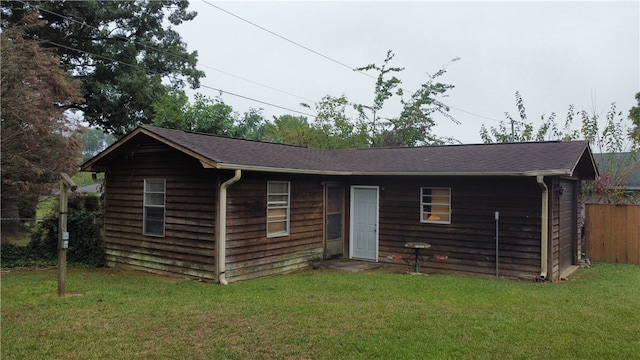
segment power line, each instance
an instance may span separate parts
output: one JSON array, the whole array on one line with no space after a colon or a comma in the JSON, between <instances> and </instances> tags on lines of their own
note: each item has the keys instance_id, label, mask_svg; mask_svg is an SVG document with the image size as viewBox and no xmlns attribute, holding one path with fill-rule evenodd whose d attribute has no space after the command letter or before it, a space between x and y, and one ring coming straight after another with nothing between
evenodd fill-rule
<instances>
[{"instance_id":1,"label":"power line","mask_svg":"<svg viewBox=\"0 0 640 360\"><path fill-rule=\"evenodd\" d=\"M210 66L206 64L200 63L201 67L207 68L234 78L242 80L268 89L274 91L290 96L313 103L316 100L309 99L262 83L236 75L220 69ZM121 35L116 34L115 37L140 45L144 47L164 54L182 60L189 60L183 56L178 55L168 52L163 49L140 42ZM39 11L42 11L63 18L80 25L92 28L96 30L100 30L99 28L80 21L76 20L71 17L48 10L21 0L17 0L25 5L31 6L35 8Z\"/></svg>"},{"instance_id":2,"label":"power line","mask_svg":"<svg viewBox=\"0 0 640 360\"><path fill-rule=\"evenodd\" d=\"M481 115L470 112L460 109L456 108L452 106L444 104L450 108L455 110L461 112L478 117L493 121L497 122L501 122L504 120L499 120Z\"/></svg>"},{"instance_id":3,"label":"power line","mask_svg":"<svg viewBox=\"0 0 640 360\"><path fill-rule=\"evenodd\" d=\"M241 17L231 12L209 2L205 0L203 2L211 6L236 18L249 24L273 35L279 38L324 58L348 69L357 72L375 80L377 78L370 75L355 68L321 53L276 33L257 24Z\"/></svg>"},{"instance_id":4,"label":"power line","mask_svg":"<svg viewBox=\"0 0 640 360\"><path fill-rule=\"evenodd\" d=\"M266 105L289 111L314 118L317 116L286 107L250 97L203 84L200 84L200 86L206 88L217 91L222 94L228 94L237 97L252 101ZM70 50L75 51L107 60L112 62L117 63L145 71L146 73L150 73L147 70L137 65L132 64L121 61L105 56L78 49L61 44L51 41L47 40L43 40L32 38L39 42L45 42L53 45L59 47ZM155 75L159 75L161 74L155 73L151 73Z\"/></svg>"},{"instance_id":5,"label":"power line","mask_svg":"<svg viewBox=\"0 0 640 360\"><path fill-rule=\"evenodd\" d=\"M213 4L205 0L203 2L217 9L237 18L273 35L313 53L338 64L351 70L356 71L375 80L376 78L372 76L334 59L289 39ZM205 64L200 63L200 66L219 72L228 76L236 78L280 93L313 103L315 100L310 99L293 94L280 89L245 78ZM246 96L201 84L202 87L260 103L266 105L298 113L307 116L316 117L316 116ZM22 0L17 0L22 4L36 8L37 10L46 12L60 17L84 26L99 30L99 28L80 21L76 20L71 17L48 10ZM146 48L183 60L188 60L187 58L165 51L161 48L157 47L131 39L121 35L114 35L117 37L140 45ZM49 41L46 41L56 46L70 50L80 52L114 62L116 62L147 71L138 66L122 62L114 59ZM497 122L502 121L457 108L444 104L454 110L478 117ZM155 75L161 75L156 72Z\"/></svg>"},{"instance_id":6,"label":"power line","mask_svg":"<svg viewBox=\"0 0 640 360\"><path fill-rule=\"evenodd\" d=\"M269 33L279 38L302 48L313 53L333 62L338 64L351 70L356 71L364 75L373 79L378 79L370 75L341 62L316 51L298 43L274 32L259 25L253 22L231 12L209 2L205 0L203 2L242 21ZM460 109L447 105L450 108L470 115L498 122L502 120L495 119Z\"/></svg>"},{"instance_id":7,"label":"power line","mask_svg":"<svg viewBox=\"0 0 640 360\"><path fill-rule=\"evenodd\" d=\"M316 115L306 113L285 107L271 103L256 99L246 96L234 93L213 87L201 84L202 87L217 91L223 94L227 94L248 100L256 102L274 107L297 113L314 118L316 118Z\"/></svg>"}]
</instances>

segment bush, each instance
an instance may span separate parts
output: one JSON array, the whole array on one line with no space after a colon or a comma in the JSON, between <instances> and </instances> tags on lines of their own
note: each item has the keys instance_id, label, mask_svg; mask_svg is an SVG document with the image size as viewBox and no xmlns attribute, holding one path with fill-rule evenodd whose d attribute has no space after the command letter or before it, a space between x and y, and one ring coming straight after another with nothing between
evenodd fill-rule
<instances>
[{"instance_id":1,"label":"bush","mask_svg":"<svg viewBox=\"0 0 640 360\"><path fill-rule=\"evenodd\" d=\"M101 234L102 220L102 211L98 211L102 206L96 206L96 196L87 196L83 199L92 199L87 201L74 200L73 211L71 205L67 221L67 230L69 234L69 247L67 251L67 262L71 264L97 267L105 265L105 249ZM59 216L49 216L39 223L31 235L31 240L26 247L20 247L8 244L2 244L2 267L57 265L58 249ZM87 208L94 210L87 212ZM79 202L83 206L78 206Z\"/></svg>"},{"instance_id":2,"label":"bush","mask_svg":"<svg viewBox=\"0 0 640 360\"><path fill-rule=\"evenodd\" d=\"M2 267L12 267L25 266L28 255L27 248L23 246L20 246L8 243L2 243L0 251L1 253Z\"/></svg>"}]
</instances>

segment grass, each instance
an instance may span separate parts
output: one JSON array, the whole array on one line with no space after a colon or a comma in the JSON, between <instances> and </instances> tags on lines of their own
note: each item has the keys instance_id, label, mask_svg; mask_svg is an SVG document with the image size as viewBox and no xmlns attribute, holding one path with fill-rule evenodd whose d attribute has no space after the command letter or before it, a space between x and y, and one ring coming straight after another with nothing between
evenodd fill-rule
<instances>
[{"instance_id":1,"label":"grass","mask_svg":"<svg viewBox=\"0 0 640 360\"><path fill-rule=\"evenodd\" d=\"M439 359L636 359L640 351L640 266L599 264L593 268L580 270L572 281L557 284L520 282L482 277L435 275L415 276L385 272L351 273L319 270L234 283L227 286L106 269L69 268L67 276L67 297L57 298L56 269L7 271L2 274L1 359L370 359L374 358Z\"/></svg>"}]
</instances>

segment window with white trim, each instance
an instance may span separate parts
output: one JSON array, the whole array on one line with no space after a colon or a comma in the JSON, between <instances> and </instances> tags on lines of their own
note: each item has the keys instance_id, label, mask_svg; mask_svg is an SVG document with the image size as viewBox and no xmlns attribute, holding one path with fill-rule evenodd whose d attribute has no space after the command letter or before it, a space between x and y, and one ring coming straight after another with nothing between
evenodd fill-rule
<instances>
[{"instance_id":1,"label":"window with white trim","mask_svg":"<svg viewBox=\"0 0 640 360\"><path fill-rule=\"evenodd\" d=\"M281 181L269 181L267 184L267 237L272 237L288 235L289 234L290 210L290 183Z\"/></svg>"},{"instance_id":2,"label":"window with white trim","mask_svg":"<svg viewBox=\"0 0 640 360\"><path fill-rule=\"evenodd\" d=\"M451 224L451 188L429 187L421 187L420 214L420 223L426 223Z\"/></svg>"},{"instance_id":3,"label":"window with white trim","mask_svg":"<svg viewBox=\"0 0 640 360\"><path fill-rule=\"evenodd\" d=\"M144 179L144 203L143 226L143 234L150 236L158 236L163 237L165 234L165 210L166 188L166 183L164 179Z\"/></svg>"}]
</instances>

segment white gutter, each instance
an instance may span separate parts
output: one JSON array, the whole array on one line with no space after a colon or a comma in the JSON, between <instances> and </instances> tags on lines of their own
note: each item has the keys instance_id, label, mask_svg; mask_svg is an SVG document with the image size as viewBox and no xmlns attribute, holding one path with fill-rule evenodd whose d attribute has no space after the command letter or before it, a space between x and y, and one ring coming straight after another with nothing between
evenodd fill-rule
<instances>
[{"instance_id":1,"label":"white gutter","mask_svg":"<svg viewBox=\"0 0 640 360\"><path fill-rule=\"evenodd\" d=\"M221 184L219 194L216 230L216 252L218 280L220 284L227 285L225 274L226 268L226 214L227 192L228 187L240 180L241 176L241 170L237 169L235 171L235 175L230 179Z\"/></svg>"},{"instance_id":2,"label":"white gutter","mask_svg":"<svg viewBox=\"0 0 640 360\"><path fill-rule=\"evenodd\" d=\"M542 189L542 200L541 229L541 267L540 280L546 280L548 274L548 268L547 264L548 260L548 220L549 215L548 208L548 194L549 190L544 181L544 176L538 175L536 178L538 184Z\"/></svg>"},{"instance_id":3,"label":"white gutter","mask_svg":"<svg viewBox=\"0 0 640 360\"><path fill-rule=\"evenodd\" d=\"M356 176L512 176L521 177L544 176L571 176L572 171L568 169L557 169L514 172L503 171L497 172L486 172L481 171L475 172L435 172L417 171L413 172L409 171L373 171L369 172L365 171L324 170L288 168L271 167L248 165L224 163L217 163L213 168L224 170L235 170L239 169L247 171L298 174L325 175ZM212 167L206 166L202 163L204 167Z\"/></svg>"}]
</instances>

